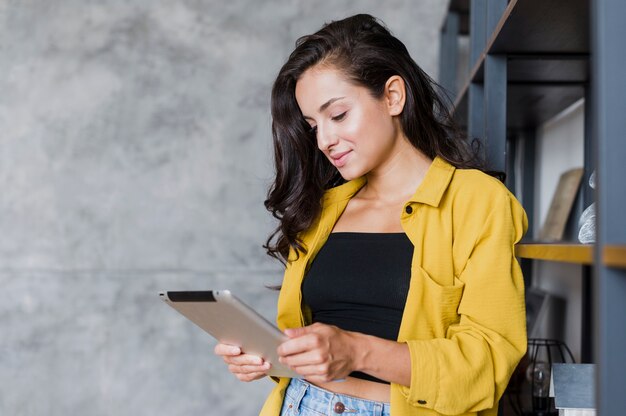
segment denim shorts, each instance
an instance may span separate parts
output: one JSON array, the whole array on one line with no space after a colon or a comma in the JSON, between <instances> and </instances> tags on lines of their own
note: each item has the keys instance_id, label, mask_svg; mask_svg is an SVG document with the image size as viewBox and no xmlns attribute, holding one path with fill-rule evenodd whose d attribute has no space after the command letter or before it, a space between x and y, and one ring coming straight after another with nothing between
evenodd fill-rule
<instances>
[{"instance_id":1,"label":"denim shorts","mask_svg":"<svg viewBox=\"0 0 626 416\"><path fill-rule=\"evenodd\" d=\"M287 389L280 416L336 416L342 414L349 416L359 415L360 416L390 416L390 403L373 401L335 393L315 386L303 380L297 379L292 379Z\"/></svg>"}]
</instances>

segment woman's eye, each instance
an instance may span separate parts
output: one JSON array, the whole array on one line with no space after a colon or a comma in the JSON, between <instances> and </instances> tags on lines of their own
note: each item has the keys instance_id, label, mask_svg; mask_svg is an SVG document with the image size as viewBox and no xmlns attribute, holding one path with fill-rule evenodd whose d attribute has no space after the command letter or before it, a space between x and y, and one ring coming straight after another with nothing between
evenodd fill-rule
<instances>
[{"instance_id":1,"label":"woman's eye","mask_svg":"<svg viewBox=\"0 0 626 416\"><path fill-rule=\"evenodd\" d=\"M332 117L332 120L335 121L340 121L344 119L347 113L347 111L344 112L336 116Z\"/></svg>"},{"instance_id":2,"label":"woman's eye","mask_svg":"<svg viewBox=\"0 0 626 416\"><path fill-rule=\"evenodd\" d=\"M313 135L316 135L317 131L317 126L311 126L309 129L309 133Z\"/></svg>"}]
</instances>

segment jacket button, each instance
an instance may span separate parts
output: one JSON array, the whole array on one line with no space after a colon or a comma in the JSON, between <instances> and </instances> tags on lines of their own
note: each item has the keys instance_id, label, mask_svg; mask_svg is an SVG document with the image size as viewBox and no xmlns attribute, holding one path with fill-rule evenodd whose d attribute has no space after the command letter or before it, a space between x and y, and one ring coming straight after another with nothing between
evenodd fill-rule
<instances>
[{"instance_id":1,"label":"jacket button","mask_svg":"<svg viewBox=\"0 0 626 416\"><path fill-rule=\"evenodd\" d=\"M405 208L405 212L408 214L411 214L413 212L413 208L409 205L408 204Z\"/></svg>"},{"instance_id":2,"label":"jacket button","mask_svg":"<svg viewBox=\"0 0 626 416\"><path fill-rule=\"evenodd\" d=\"M342 414L345 410L345 405L341 402L336 402L333 409L336 414Z\"/></svg>"},{"instance_id":3,"label":"jacket button","mask_svg":"<svg viewBox=\"0 0 626 416\"><path fill-rule=\"evenodd\" d=\"M418 400L418 402L417 400L418 404L424 405L427 404L427 401L423 400Z\"/></svg>"}]
</instances>

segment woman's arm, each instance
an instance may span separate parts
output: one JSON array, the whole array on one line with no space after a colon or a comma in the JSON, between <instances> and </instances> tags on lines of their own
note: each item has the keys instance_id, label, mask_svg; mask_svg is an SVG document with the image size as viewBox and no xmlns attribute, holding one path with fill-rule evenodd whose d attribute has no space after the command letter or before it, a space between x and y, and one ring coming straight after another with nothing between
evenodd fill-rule
<instances>
[{"instance_id":1,"label":"woman's arm","mask_svg":"<svg viewBox=\"0 0 626 416\"><path fill-rule=\"evenodd\" d=\"M456 225L461 229L457 236L463 236L462 242L471 248L462 251L468 253L455 278L455 287L463 287L461 298L457 308L458 320L446 328L445 337L430 339L407 339L413 372L409 388L400 389L406 400L410 405L434 410L444 414L460 414L493 408L503 393L516 366L526 351L526 337L523 276L515 257L515 245L522 237L528 225L521 205L509 194L502 192L485 193L480 205L472 204L465 206L475 212L485 209L484 204L488 202L490 209L489 214L479 221L462 221ZM412 305L411 314L418 310Z\"/></svg>"}]
</instances>

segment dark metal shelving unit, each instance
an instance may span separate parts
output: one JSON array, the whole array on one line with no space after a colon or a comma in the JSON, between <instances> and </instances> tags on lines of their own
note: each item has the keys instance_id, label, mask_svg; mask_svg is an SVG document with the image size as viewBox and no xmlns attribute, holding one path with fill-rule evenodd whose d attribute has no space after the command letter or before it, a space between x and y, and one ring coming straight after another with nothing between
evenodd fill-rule
<instances>
[{"instance_id":1,"label":"dark metal shelving unit","mask_svg":"<svg viewBox=\"0 0 626 416\"><path fill-rule=\"evenodd\" d=\"M512 161L516 158L515 149L523 148L521 201L528 213L531 231L534 218L534 139L536 128L581 99L585 99L585 184L596 165L598 186L594 194L582 190L579 206L587 206L594 200L597 204L597 243L591 247L574 243L551 244L532 242L518 245L517 252L521 258L525 276L529 276L531 260L577 262L583 269L583 325L582 361L597 363L596 397L599 416L621 414L626 408L626 396L622 389L626 376L626 217L623 213L626 202L623 182L626 175L626 123L626 83L622 74L626 66L626 24L626 1L616 0L451 0L441 33L440 83L454 95L453 115L470 136L482 139L492 169L504 171L513 176ZM469 63L466 80L457 86L457 40L460 35L470 37ZM506 183L515 192L513 180Z\"/></svg>"}]
</instances>

